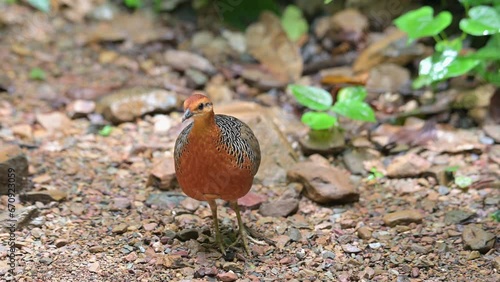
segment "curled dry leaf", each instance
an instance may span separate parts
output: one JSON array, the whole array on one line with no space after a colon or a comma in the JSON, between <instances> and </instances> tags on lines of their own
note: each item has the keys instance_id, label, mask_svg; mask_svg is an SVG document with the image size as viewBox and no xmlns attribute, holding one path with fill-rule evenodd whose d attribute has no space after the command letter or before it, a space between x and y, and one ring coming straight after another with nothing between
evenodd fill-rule
<instances>
[{"instance_id":1,"label":"curled dry leaf","mask_svg":"<svg viewBox=\"0 0 500 282\"><path fill-rule=\"evenodd\" d=\"M263 66L271 72L276 79L285 83L292 82L300 78L303 68L303 61L298 46L289 39L282 27L278 17L270 12L263 12L258 23L251 24L246 31L246 36L247 48L250 54L256 58Z\"/></svg>"}]
</instances>

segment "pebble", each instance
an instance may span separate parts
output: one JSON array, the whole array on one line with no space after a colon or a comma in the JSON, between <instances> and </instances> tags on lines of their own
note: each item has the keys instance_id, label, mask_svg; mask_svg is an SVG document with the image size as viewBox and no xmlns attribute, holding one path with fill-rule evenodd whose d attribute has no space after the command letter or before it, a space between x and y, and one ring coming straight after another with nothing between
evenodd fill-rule
<instances>
[{"instance_id":1,"label":"pebble","mask_svg":"<svg viewBox=\"0 0 500 282\"><path fill-rule=\"evenodd\" d=\"M237 274L236 274L232 271L227 271L229 272L221 273L217 274L217 278L221 281L226 282L236 281L238 278Z\"/></svg>"},{"instance_id":2,"label":"pebble","mask_svg":"<svg viewBox=\"0 0 500 282\"><path fill-rule=\"evenodd\" d=\"M86 100L75 100L71 102L66 106L66 112L69 117L73 119L81 118L86 116L89 114L93 113L96 107L96 105L94 101Z\"/></svg>"},{"instance_id":3,"label":"pebble","mask_svg":"<svg viewBox=\"0 0 500 282\"><path fill-rule=\"evenodd\" d=\"M301 240L302 239L302 235L300 231L296 228L291 227L288 231L288 235L290 239L291 240L296 242Z\"/></svg>"},{"instance_id":4,"label":"pebble","mask_svg":"<svg viewBox=\"0 0 500 282\"><path fill-rule=\"evenodd\" d=\"M146 186L153 186L161 190L165 190L166 191L174 189L177 185L177 181L175 171L175 165L173 157L167 157L159 160L154 163L150 172L150 173Z\"/></svg>"},{"instance_id":5,"label":"pebble","mask_svg":"<svg viewBox=\"0 0 500 282\"><path fill-rule=\"evenodd\" d=\"M39 239L43 234L44 236L44 232L39 228L34 228L31 230L31 234L34 238Z\"/></svg>"},{"instance_id":6,"label":"pebble","mask_svg":"<svg viewBox=\"0 0 500 282\"><path fill-rule=\"evenodd\" d=\"M127 231L128 225L124 223L122 223L115 225L112 229L112 233L118 234L122 234L126 232Z\"/></svg>"},{"instance_id":7,"label":"pebble","mask_svg":"<svg viewBox=\"0 0 500 282\"><path fill-rule=\"evenodd\" d=\"M60 201L64 200L67 196L67 192L65 191L60 190L56 189L51 189L49 190L35 191L31 191L20 195L21 200L24 201L36 202L49 203L53 201L59 202Z\"/></svg>"},{"instance_id":8,"label":"pebble","mask_svg":"<svg viewBox=\"0 0 500 282\"><path fill-rule=\"evenodd\" d=\"M297 212L299 205L299 199L285 199L283 200L278 200L264 203L260 206L259 211L263 216L280 217L286 217L293 214Z\"/></svg>"},{"instance_id":9,"label":"pebble","mask_svg":"<svg viewBox=\"0 0 500 282\"><path fill-rule=\"evenodd\" d=\"M110 203L109 208L110 211L117 211L129 209L131 206L131 202L128 198L122 197L115 197L117 198L113 198Z\"/></svg>"},{"instance_id":10,"label":"pebble","mask_svg":"<svg viewBox=\"0 0 500 282\"><path fill-rule=\"evenodd\" d=\"M391 213L386 214L383 218L384 223L388 226L393 227L397 225L408 225L411 223L421 223L423 218L423 215L417 210L401 210L403 211L399 211Z\"/></svg>"},{"instance_id":11,"label":"pebble","mask_svg":"<svg viewBox=\"0 0 500 282\"><path fill-rule=\"evenodd\" d=\"M446 212L444 220L445 224L451 225L452 224L457 224L465 221L469 219L476 214L473 212L461 210L452 210L447 212Z\"/></svg>"},{"instance_id":12,"label":"pebble","mask_svg":"<svg viewBox=\"0 0 500 282\"><path fill-rule=\"evenodd\" d=\"M43 128L44 128L50 132L54 132L64 130L70 128L72 123L70 119L64 114L56 111L57 112L45 113L40 113L36 114L36 119L39 124L41 124Z\"/></svg>"},{"instance_id":13,"label":"pebble","mask_svg":"<svg viewBox=\"0 0 500 282\"><path fill-rule=\"evenodd\" d=\"M448 195L450 191L450 190L447 186L441 185L439 185L438 188L438 193L441 195Z\"/></svg>"},{"instance_id":14,"label":"pebble","mask_svg":"<svg viewBox=\"0 0 500 282\"><path fill-rule=\"evenodd\" d=\"M360 248L354 245L350 244L345 244L340 246L342 247L342 248L344 252L349 253L358 253L362 251Z\"/></svg>"},{"instance_id":15,"label":"pebble","mask_svg":"<svg viewBox=\"0 0 500 282\"><path fill-rule=\"evenodd\" d=\"M195 240L199 237L199 233L197 229L193 229L189 228L190 229L184 229L177 233L177 237L182 241Z\"/></svg>"},{"instance_id":16,"label":"pebble","mask_svg":"<svg viewBox=\"0 0 500 282\"><path fill-rule=\"evenodd\" d=\"M357 235L358 233L359 238L364 239L370 239L372 236L372 231L369 227L365 226L361 226L357 231Z\"/></svg>"},{"instance_id":17,"label":"pebble","mask_svg":"<svg viewBox=\"0 0 500 282\"><path fill-rule=\"evenodd\" d=\"M370 243L369 246L371 249L377 249L381 247L381 243L377 242L373 243Z\"/></svg>"},{"instance_id":18,"label":"pebble","mask_svg":"<svg viewBox=\"0 0 500 282\"><path fill-rule=\"evenodd\" d=\"M259 208L261 205L266 199L267 198L263 195L258 194L256 193L250 192L243 196L244 197L238 199L238 203L241 207L253 210Z\"/></svg>"},{"instance_id":19,"label":"pebble","mask_svg":"<svg viewBox=\"0 0 500 282\"><path fill-rule=\"evenodd\" d=\"M495 234L486 231L482 229L479 225L475 225L471 224L472 225L466 225L463 230L462 237L464 245L464 249L469 250L476 250L483 254L487 252L494 247L496 237Z\"/></svg>"},{"instance_id":20,"label":"pebble","mask_svg":"<svg viewBox=\"0 0 500 282\"><path fill-rule=\"evenodd\" d=\"M56 239L54 243L54 245L58 248L65 246L70 243L69 242L67 239Z\"/></svg>"},{"instance_id":21,"label":"pebble","mask_svg":"<svg viewBox=\"0 0 500 282\"><path fill-rule=\"evenodd\" d=\"M26 155L20 147L16 145L1 145L0 150L0 195L5 195L9 194L8 187L8 181L9 169L15 169L15 177L16 189L15 193L18 193L22 191L27 187L28 183L28 161Z\"/></svg>"},{"instance_id":22,"label":"pebble","mask_svg":"<svg viewBox=\"0 0 500 282\"><path fill-rule=\"evenodd\" d=\"M99 253L104 251L104 248L100 245L95 245L97 246L93 246L89 248L89 252L92 253Z\"/></svg>"},{"instance_id":23,"label":"pebble","mask_svg":"<svg viewBox=\"0 0 500 282\"><path fill-rule=\"evenodd\" d=\"M432 163L416 154L411 153L400 156L395 157L386 169L388 177L392 177L396 178L403 177L416 177L429 170Z\"/></svg>"},{"instance_id":24,"label":"pebble","mask_svg":"<svg viewBox=\"0 0 500 282\"><path fill-rule=\"evenodd\" d=\"M199 207L201 203L201 202L192 198L188 197L186 198L180 202L180 205L185 209L192 212L196 211Z\"/></svg>"}]
</instances>

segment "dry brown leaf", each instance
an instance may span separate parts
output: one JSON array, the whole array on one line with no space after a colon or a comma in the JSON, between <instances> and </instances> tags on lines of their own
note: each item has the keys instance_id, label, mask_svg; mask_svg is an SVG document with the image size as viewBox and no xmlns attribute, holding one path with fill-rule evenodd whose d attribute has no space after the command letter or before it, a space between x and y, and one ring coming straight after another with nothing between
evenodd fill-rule
<instances>
[{"instance_id":1,"label":"dry brown leaf","mask_svg":"<svg viewBox=\"0 0 500 282\"><path fill-rule=\"evenodd\" d=\"M246 32L246 38L248 51L252 55L279 80L285 82L292 82L300 78L303 68L303 61L298 46L289 39L282 27L278 17L270 12L263 12L260 18L259 22L253 24L249 26Z\"/></svg>"},{"instance_id":2,"label":"dry brown leaf","mask_svg":"<svg viewBox=\"0 0 500 282\"><path fill-rule=\"evenodd\" d=\"M404 32L397 30L387 35L383 38L371 44L363 51L361 53L353 64L353 69L355 73L358 73L368 71L375 66L384 62L393 63L400 65L405 65L413 59L424 54L425 48L420 44L414 44L407 46L407 36Z\"/></svg>"}]
</instances>

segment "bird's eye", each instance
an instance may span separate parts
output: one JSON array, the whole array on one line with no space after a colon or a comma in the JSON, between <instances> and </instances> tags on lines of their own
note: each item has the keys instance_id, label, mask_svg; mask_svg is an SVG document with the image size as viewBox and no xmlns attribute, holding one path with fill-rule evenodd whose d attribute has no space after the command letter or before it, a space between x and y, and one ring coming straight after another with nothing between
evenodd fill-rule
<instances>
[{"instance_id":1,"label":"bird's eye","mask_svg":"<svg viewBox=\"0 0 500 282\"><path fill-rule=\"evenodd\" d=\"M203 102L202 105L201 103L198 107L198 110L203 110L204 106Z\"/></svg>"}]
</instances>

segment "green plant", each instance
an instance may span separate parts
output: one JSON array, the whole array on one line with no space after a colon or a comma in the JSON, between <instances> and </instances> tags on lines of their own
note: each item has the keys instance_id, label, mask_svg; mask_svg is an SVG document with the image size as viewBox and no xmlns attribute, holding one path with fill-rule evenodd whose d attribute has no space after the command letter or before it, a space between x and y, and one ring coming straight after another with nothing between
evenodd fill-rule
<instances>
[{"instance_id":1,"label":"green plant","mask_svg":"<svg viewBox=\"0 0 500 282\"><path fill-rule=\"evenodd\" d=\"M296 41L302 37L303 35L307 33L308 29L308 22L304 19L301 9L294 5L288 5L285 9L281 18L281 23L284 29L288 36L291 40Z\"/></svg>"},{"instance_id":2,"label":"green plant","mask_svg":"<svg viewBox=\"0 0 500 282\"><path fill-rule=\"evenodd\" d=\"M46 74L44 70L36 67L37 68L32 68L29 74L29 78L33 80L38 80L42 81L46 79Z\"/></svg>"},{"instance_id":3,"label":"green plant","mask_svg":"<svg viewBox=\"0 0 500 282\"><path fill-rule=\"evenodd\" d=\"M50 12L51 6L51 1L49 0L28 0L28 3L35 8L39 10L47 13Z\"/></svg>"},{"instance_id":4,"label":"green plant","mask_svg":"<svg viewBox=\"0 0 500 282\"><path fill-rule=\"evenodd\" d=\"M496 222L500 222L500 210L497 210L497 211L491 214L491 218L495 220Z\"/></svg>"},{"instance_id":5,"label":"green plant","mask_svg":"<svg viewBox=\"0 0 500 282\"><path fill-rule=\"evenodd\" d=\"M433 37L436 42L434 54L422 60L419 66L419 76L413 83L414 88L433 85L446 79L459 76L467 73L477 75L494 84L500 85L500 47L500 0L459 0L465 8L468 17L461 19L459 25L462 32L461 36L453 39L447 37L444 31L452 22L452 14L445 10L434 16L433 7L426 6L406 13L394 20L394 24L400 29L408 34L409 42L425 37ZM490 36L486 45L477 51L465 53L463 46L464 39L468 36Z\"/></svg>"},{"instance_id":6,"label":"green plant","mask_svg":"<svg viewBox=\"0 0 500 282\"><path fill-rule=\"evenodd\" d=\"M98 134L104 137L106 137L110 135L113 129L113 127L109 125L105 125L104 127L99 130Z\"/></svg>"},{"instance_id":7,"label":"green plant","mask_svg":"<svg viewBox=\"0 0 500 282\"><path fill-rule=\"evenodd\" d=\"M463 189L469 187L473 182L472 178L465 176L456 176L454 181L456 185Z\"/></svg>"},{"instance_id":8,"label":"green plant","mask_svg":"<svg viewBox=\"0 0 500 282\"><path fill-rule=\"evenodd\" d=\"M368 180L372 180L379 179L384 177L384 174L377 169L376 167L372 167L370 170L370 174L367 178Z\"/></svg>"},{"instance_id":9,"label":"green plant","mask_svg":"<svg viewBox=\"0 0 500 282\"><path fill-rule=\"evenodd\" d=\"M332 106L333 100L329 92L321 88L316 87L292 84L289 88L294 96L300 104L311 110L303 114L301 119L303 123L307 125L314 130L320 130L329 129L338 125L337 114L356 120L372 122L376 121L374 112L370 106L364 100L367 95L365 88L360 86L352 87L347 87L340 90L337 97L337 101Z\"/></svg>"},{"instance_id":10,"label":"green plant","mask_svg":"<svg viewBox=\"0 0 500 282\"><path fill-rule=\"evenodd\" d=\"M142 0L124 0L124 2L125 6L132 9L136 9L141 7L142 5Z\"/></svg>"}]
</instances>

